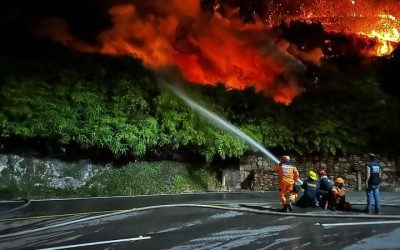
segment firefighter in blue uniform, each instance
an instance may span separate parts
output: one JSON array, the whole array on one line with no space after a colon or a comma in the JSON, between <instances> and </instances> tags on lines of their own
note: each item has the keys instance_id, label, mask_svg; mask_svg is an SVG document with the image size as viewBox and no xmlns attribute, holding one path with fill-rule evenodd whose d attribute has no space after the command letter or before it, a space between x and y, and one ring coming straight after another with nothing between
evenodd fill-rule
<instances>
[{"instance_id":1,"label":"firefighter in blue uniform","mask_svg":"<svg viewBox=\"0 0 400 250\"><path fill-rule=\"evenodd\" d=\"M317 191L317 198L321 207L325 209L327 209L329 200L332 195L332 190L333 184L327 175L326 171L325 169L321 169L319 172L320 178L320 182L319 187Z\"/></svg>"},{"instance_id":2,"label":"firefighter in blue uniform","mask_svg":"<svg viewBox=\"0 0 400 250\"><path fill-rule=\"evenodd\" d=\"M375 207L374 211L375 215L380 213L380 196L379 187L381 175L381 167L380 165L376 160L375 154L369 153L369 160L366 165L366 177L365 181L367 196L367 207L366 209L367 213L371 214L372 212L372 200L374 199L375 203Z\"/></svg>"},{"instance_id":3,"label":"firefighter in blue uniform","mask_svg":"<svg viewBox=\"0 0 400 250\"><path fill-rule=\"evenodd\" d=\"M304 193L302 197L297 201L296 205L300 206L301 207L306 207L310 206L316 208L314 207L318 207L317 200L317 189L319 185L319 183L317 180L317 175L314 171L310 171L309 174L308 179L303 182L302 187L304 189Z\"/></svg>"}]
</instances>

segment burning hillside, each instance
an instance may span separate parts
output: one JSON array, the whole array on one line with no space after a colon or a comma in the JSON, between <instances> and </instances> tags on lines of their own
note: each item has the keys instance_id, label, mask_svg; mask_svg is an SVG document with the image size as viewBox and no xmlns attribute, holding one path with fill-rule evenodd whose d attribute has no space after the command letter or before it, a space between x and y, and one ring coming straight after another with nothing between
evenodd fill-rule
<instances>
[{"instance_id":1,"label":"burning hillside","mask_svg":"<svg viewBox=\"0 0 400 250\"><path fill-rule=\"evenodd\" d=\"M305 49L297 46L282 38L274 28L283 21L287 23L296 20L303 20L307 22L320 22L325 31L353 36L358 39L371 41L362 52L366 57L389 55L400 41L400 24L398 20L400 12L400 5L397 0L370 1L287 0L255 1L224 1L220 0L190 1L170 0L167 5L163 0L147 1L133 1L120 5L115 5L109 9L112 26L98 34L96 44L90 44L79 39L70 32L66 22L56 17L44 20L35 27L36 34L49 36L65 45L83 51L115 55L128 54L141 59L146 66L155 70L171 67L179 67L182 73L188 81L204 84L224 83L230 88L242 89L252 85L259 91L263 91L277 101L289 104L293 98L302 92L301 76L306 68L305 63L319 64L325 57L322 48ZM326 45L329 50L329 40Z\"/></svg>"}]
</instances>

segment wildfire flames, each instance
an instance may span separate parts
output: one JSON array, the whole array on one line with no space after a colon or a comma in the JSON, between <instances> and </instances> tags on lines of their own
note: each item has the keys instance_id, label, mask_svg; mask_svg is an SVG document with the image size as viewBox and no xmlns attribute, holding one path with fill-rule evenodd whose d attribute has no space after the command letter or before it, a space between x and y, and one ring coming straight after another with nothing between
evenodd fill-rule
<instances>
[{"instance_id":1,"label":"wildfire flames","mask_svg":"<svg viewBox=\"0 0 400 250\"><path fill-rule=\"evenodd\" d=\"M373 51L366 52L367 55L374 56L386 56L390 55L400 42L400 23L396 17L400 17L400 2L395 0L339 0L335 1L323 0L315 0L311 1L299 1L305 3L300 5L295 12L296 14L289 17L291 19L301 19L317 21L322 23L326 31L331 32L364 36L376 40L376 45ZM277 19L272 17L268 22L273 23ZM290 1L286 1L288 5Z\"/></svg>"},{"instance_id":2,"label":"wildfire flames","mask_svg":"<svg viewBox=\"0 0 400 250\"><path fill-rule=\"evenodd\" d=\"M380 28L371 30L369 33L360 32L360 34L365 35L369 37L378 39L379 43L376 53L378 56L382 56L389 55L393 52L394 48L394 44L400 43L400 34L398 28L400 24L394 16L385 14L382 14L378 16L380 19Z\"/></svg>"},{"instance_id":3,"label":"wildfire flames","mask_svg":"<svg viewBox=\"0 0 400 250\"><path fill-rule=\"evenodd\" d=\"M146 66L156 70L174 66L178 66L188 81L205 84L225 83L227 87L241 89L251 86L273 97L277 101L287 104L301 92L296 75L305 71L304 60L318 65L324 57L322 50L318 48L311 51L303 51L278 36L271 28L284 20L300 20L319 21L327 32L337 32L361 36L371 39L376 39L376 46L370 55L377 56L389 55L400 42L400 23L397 19L400 12L400 4L396 0L364 1L297 0L267 1L266 9L261 11L262 15L254 13L255 22L244 23L240 17L240 7L226 1L210 0L213 4L212 11L207 12L202 9L200 0L187 1L171 0L166 4L164 0L144 1L134 1L130 4L113 6L109 11L113 27L98 34L98 44L88 44L74 37L63 20L56 18L44 21L36 27L36 34L48 36L66 45L82 51L115 55L128 54L141 59Z\"/></svg>"}]
</instances>

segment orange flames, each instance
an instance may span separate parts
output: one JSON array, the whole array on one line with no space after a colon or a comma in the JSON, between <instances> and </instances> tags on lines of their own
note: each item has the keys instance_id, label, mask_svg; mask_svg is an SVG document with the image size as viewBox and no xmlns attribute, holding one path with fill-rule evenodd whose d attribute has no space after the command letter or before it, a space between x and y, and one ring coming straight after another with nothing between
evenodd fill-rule
<instances>
[{"instance_id":1,"label":"orange flames","mask_svg":"<svg viewBox=\"0 0 400 250\"><path fill-rule=\"evenodd\" d=\"M383 56L390 55L394 49L393 45L400 42L400 35L399 30L400 24L394 16L386 14L382 14L378 16L380 20L374 28L368 33L360 32L360 34L365 35L372 38L376 38L379 43L375 53L379 56Z\"/></svg>"},{"instance_id":2,"label":"orange flames","mask_svg":"<svg viewBox=\"0 0 400 250\"><path fill-rule=\"evenodd\" d=\"M143 6L127 5L120 5L112 7L109 11L113 25L111 29L106 30L99 34L97 45L86 44L73 37L63 23L59 22L45 34L66 45L82 51L96 52L114 55L129 54L142 60L146 66L155 70L170 67L178 66L188 81L204 84L224 83L229 88L241 89L252 86L272 97L277 101L289 104L301 91L292 73L304 70L303 64L297 59L288 53L287 49L295 49L283 41L276 38L262 22L251 24L244 24L238 17L238 9L230 10L229 16L215 12L207 16L202 13L200 6L200 1L188 1L172 0L167 4L161 0L156 0L146 4L147 13L143 13Z\"/></svg>"},{"instance_id":3,"label":"orange flames","mask_svg":"<svg viewBox=\"0 0 400 250\"><path fill-rule=\"evenodd\" d=\"M252 86L272 97L277 101L287 104L302 91L293 74L304 71L305 67L299 59L319 64L323 55L321 48L307 53L299 50L293 45L273 34L266 23L271 25L278 24L282 18L316 20L321 22L327 31L346 32L367 36L380 40L377 55L388 55L400 40L399 32L400 26L395 17L400 11L400 4L392 0L381 0L379 5L375 6L376 1L354 1L308 0L290 12L279 10L280 5L270 7L263 21L244 24L239 17L239 8L227 7L220 11L222 1L218 1L213 13L206 15L201 9L199 0L186 1L178 0L152 0L139 4L117 5L109 10L113 27L98 34L98 44L91 45L74 38L63 21L56 18L51 22L43 21L36 30L38 34L49 36L65 45L83 51L117 55L128 54L141 59L146 66L154 70L178 66L188 81L204 84L224 83L227 87L241 89ZM387 9L396 11L393 15L378 15ZM286 0L288 7L291 0Z\"/></svg>"},{"instance_id":4,"label":"orange flames","mask_svg":"<svg viewBox=\"0 0 400 250\"><path fill-rule=\"evenodd\" d=\"M149 14L140 17L134 5L115 6L110 11L114 25L112 29L105 31L99 36L101 53L112 54L131 54L143 60L144 64L151 68L156 69L177 65L188 81L205 84L223 83L232 88L242 89L249 86L255 86L257 90L264 91L279 101L289 104L293 97L299 94L296 82L286 81L285 91L280 87L276 87L275 80L282 75L286 76L290 74L284 65L291 61L298 61L291 57L287 57L287 52L280 49L271 42L274 38L269 34L265 26L260 23L244 25L240 20L233 18L227 18L216 12L210 17L204 17L201 13L199 2L195 1L186 2L188 13L180 1L176 0L166 8L161 4L156 6L161 15L157 16ZM275 49L274 54L268 52ZM269 42L269 46L264 45Z\"/></svg>"},{"instance_id":5,"label":"orange flames","mask_svg":"<svg viewBox=\"0 0 400 250\"><path fill-rule=\"evenodd\" d=\"M339 0L335 1L325 0L317 0L315 1L305 1L307 4L299 16L293 17L294 19L299 18L314 20L318 21L322 23L326 31L354 34L358 34L369 38L376 39L377 44L373 52L369 53L373 56L386 56L391 54L395 48L400 42L400 22L395 18L400 16L400 2L395 0Z\"/></svg>"}]
</instances>

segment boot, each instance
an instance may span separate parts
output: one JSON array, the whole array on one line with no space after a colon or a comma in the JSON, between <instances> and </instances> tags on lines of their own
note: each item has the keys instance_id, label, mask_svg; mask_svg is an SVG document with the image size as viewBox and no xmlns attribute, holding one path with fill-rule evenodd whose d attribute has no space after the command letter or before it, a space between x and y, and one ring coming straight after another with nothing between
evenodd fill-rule
<instances>
[{"instance_id":1,"label":"boot","mask_svg":"<svg viewBox=\"0 0 400 250\"><path fill-rule=\"evenodd\" d=\"M287 209L291 212L293 212L293 203L294 202L290 201L289 202L287 205Z\"/></svg>"}]
</instances>

